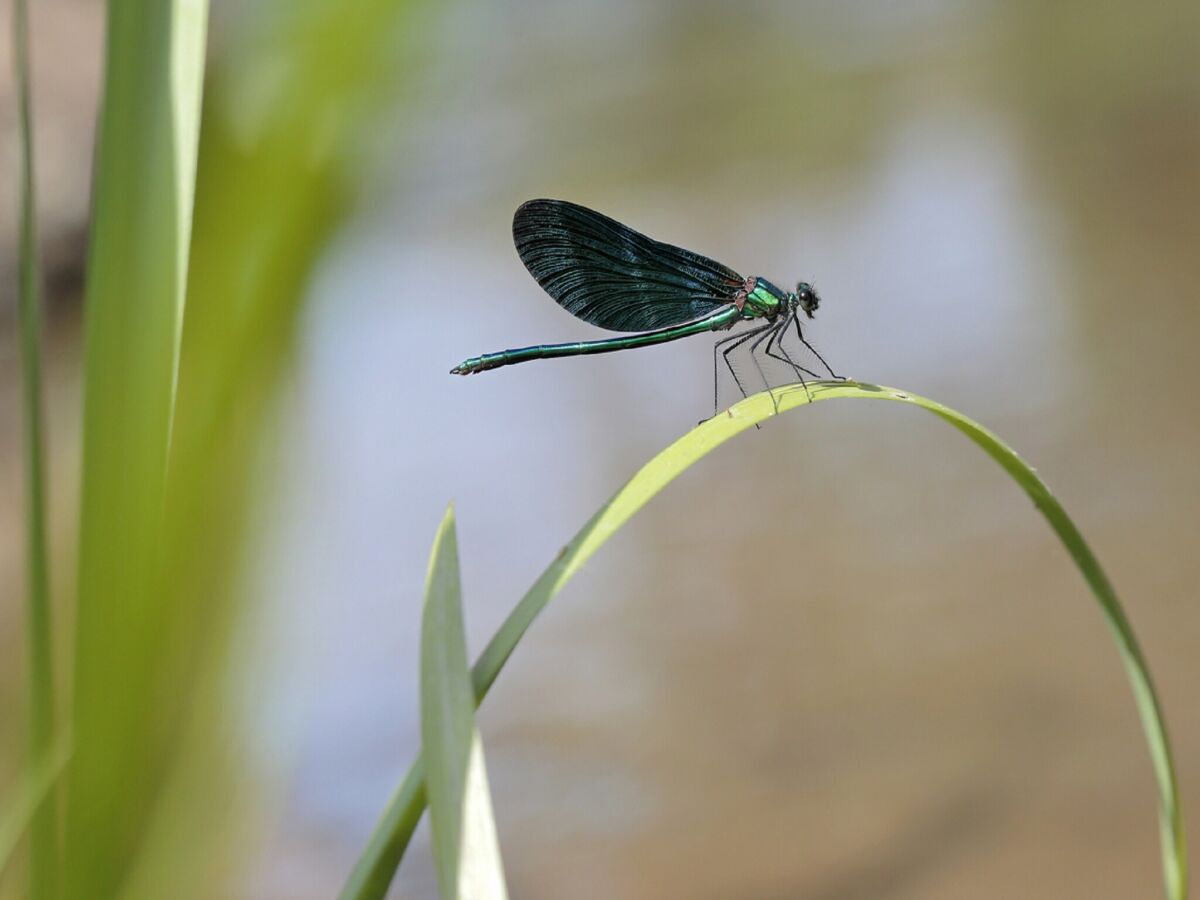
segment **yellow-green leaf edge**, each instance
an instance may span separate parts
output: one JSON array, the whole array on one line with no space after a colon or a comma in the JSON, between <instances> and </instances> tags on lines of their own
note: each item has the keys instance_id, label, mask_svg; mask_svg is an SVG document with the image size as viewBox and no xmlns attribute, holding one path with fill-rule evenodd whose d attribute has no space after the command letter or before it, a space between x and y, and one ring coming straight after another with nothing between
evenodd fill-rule
<instances>
[{"instance_id":1,"label":"yellow-green leaf edge","mask_svg":"<svg viewBox=\"0 0 1200 900\"><path fill-rule=\"evenodd\" d=\"M568 543L515 607L477 661L472 671L477 703L481 701L533 620L579 569L627 520L670 482L722 443L772 416L816 402L837 399L885 400L909 404L929 411L960 431L996 461L1024 490L1058 536L1091 589L1111 629L1129 677L1148 744L1159 793L1160 834L1166 894L1169 900L1185 900L1187 893L1187 864L1183 821L1173 760L1164 717L1148 668L1127 617L1108 578L1072 520L1034 470L992 432L958 412L926 398L898 389L851 381L789 386L751 396L693 429L647 463ZM381 818L341 894L342 900L377 900L384 897L426 803L422 759L418 757Z\"/></svg>"}]
</instances>

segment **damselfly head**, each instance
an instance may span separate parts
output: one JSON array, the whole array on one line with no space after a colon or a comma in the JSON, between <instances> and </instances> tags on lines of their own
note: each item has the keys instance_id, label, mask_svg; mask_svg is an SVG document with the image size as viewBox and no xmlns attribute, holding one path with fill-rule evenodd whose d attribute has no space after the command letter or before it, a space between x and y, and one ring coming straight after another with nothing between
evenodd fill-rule
<instances>
[{"instance_id":1,"label":"damselfly head","mask_svg":"<svg viewBox=\"0 0 1200 900\"><path fill-rule=\"evenodd\" d=\"M820 299L812 285L805 282L799 282L796 289L795 298L796 302L799 306L810 319L814 318L814 313L820 305Z\"/></svg>"}]
</instances>

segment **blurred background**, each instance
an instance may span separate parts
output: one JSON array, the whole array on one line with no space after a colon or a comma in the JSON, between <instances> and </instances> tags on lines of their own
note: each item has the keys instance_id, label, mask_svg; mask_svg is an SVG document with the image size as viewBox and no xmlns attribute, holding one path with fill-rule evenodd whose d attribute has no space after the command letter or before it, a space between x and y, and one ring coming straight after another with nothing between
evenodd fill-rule
<instances>
[{"instance_id":1,"label":"blurred background","mask_svg":"<svg viewBox=\"0 0 1200 900\"><path fill-rule=\"evenodd\" d=\"M711 349L701 338L640 352L531 364L462 380L446 374L461 358L508 347L601 336L557 307L526 274L511 245L511 213L529 197L563 197L782 285L814 281L824 301L807 334L840 373L928 395L988 424L1037 467L1089 539L1126 605L1157 679L1175 744L1186 812L1200 810L1200 723L1192 690L1200 674L1198 405L1200 306L1200 6L1189 2L787 2L342 4L214 5L197 211L199 242L207 203L245 204L234 240L248 246L288 216L309 227L294 251L294 283L265 440L254 444L249 508L239 542L228 688L235 716L242 851L221 882L228 897L317 898L334 895L419 746L416 688L420 604L430 543L447 501L456 502L471 648L476 652L561 545L644 462L710 412ZM480 715L511 895L524 898L1146 897L1162 895L1152 770L1117 653L1080 575L1029 502L993 464L937 419L891 404L829 403L786 416L719 449L640 513L544 614L497 684ZM46 345L56 592L70 598L80 435L81 289L105 11L96 0L56 0L34 6L35 107L49 318ZM0 177L0 721L18 723L22 701L22 478L14 299L16 137L8 32L2 35ZM292 110L342 174L324 201L281 211L253 178L219 189L222 139L233 148L273 116L325 20L344 56L379 60L345 99L345 66L304 71L324 97ZM424 826L394 885L395 897L433 897L436 891ZM20 763L19 727L0 731L0 776Z\"/></svg>"}]
</instances>

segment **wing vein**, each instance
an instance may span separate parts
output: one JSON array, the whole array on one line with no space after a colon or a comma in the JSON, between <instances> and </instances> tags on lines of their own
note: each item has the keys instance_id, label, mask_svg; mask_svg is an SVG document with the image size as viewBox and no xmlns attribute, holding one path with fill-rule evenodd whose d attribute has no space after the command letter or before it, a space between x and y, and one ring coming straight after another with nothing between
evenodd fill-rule
<instances>
[{"instance_id":1,"label":"wing vein","mask_svg":"<svg viewBox=\"0 0 1200 900\"><path fill-rule=\"evenodd\" d=\"M600 213L566 201L540 199L527 202L516 211L513 224L514 244L525 266L547 293L569 312L583 320L609 330L630 332L652 330L699 319L732 302L744 279L720 263L680 247L658 242Z\"/></svg>"}]
</instances>

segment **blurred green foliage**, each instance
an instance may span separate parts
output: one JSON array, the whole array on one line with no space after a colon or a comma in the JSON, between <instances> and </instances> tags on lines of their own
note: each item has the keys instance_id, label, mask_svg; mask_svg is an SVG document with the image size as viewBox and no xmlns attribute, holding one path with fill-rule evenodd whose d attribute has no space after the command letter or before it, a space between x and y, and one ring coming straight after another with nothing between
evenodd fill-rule
<instances>
[{"instance_id":1,"label":"blurred green foliage","mask_svg":"<svg viewBox=\"0 0 1200 900\"><path fill-rule=\"evenodd\" d=\"M268 446L271 400L288 358L307 281L322 248L351 207L372 120L409 62L403 27L412 5L398 2L268 4L238 12L237 32L216 52L205 92L189 268L186 250L191 177L173 154L195 129L186 104L169 96L176 65L200 58L175 45L181 27L203 28L202 7L115 1L111 4L105 97L96 168L95 212L89 256L84 464L73 728L76 748L68 776L66 896L211 897L237 863L239 795L250 783L240 777L233 751L235 726L223 689L238 612L237 567L252 537L244 527L255 462Z\"/></svg>"},{"instance_id":2,"label":"blurred green foliage","mask_svg":"<svg viewBox=\"0 0 1200 900\"><path fill-rule=\"evenodd\" d=\"M57 706L54 685L53 631L47 539L44 419L42 383L42 306L41 271L38 235L29 41L28 0L14 0L12 29L20 140L18 270L18 303L20 323L25 451L26 611L29 666L29 765L38 772L50 771L49 756L55 740ZM19 822L31 814L29 896L34 899L57 896L58 850L57 804L51 782L42 777L42 784L27 792L34 802L23 812L17 799L12 821ZM11 839L6 841L5 824L0 826L0 872L9 858ZM28 781L37 782L39 777L30 774Z\"/></svg>"},{"instance_id":3,"label":"blurred green foliage","mask_svg":"<svg viewBox=\"0 0 1200 900\"><path fill-rule=\"evenodd\" d=\"M92 221L87 265L83 461L71 736L75 749L67 775L65 897L115 896L125 877L128 858L137 851L164 761L161 740L181 706L162 693L171 686L161 675L170 664L162 638L173 610L162 535L194 186L195 140L203 70L207 7L205 3L112 0L108 7L106 65L96 149Z\"/></svg>"}]
</instances>

